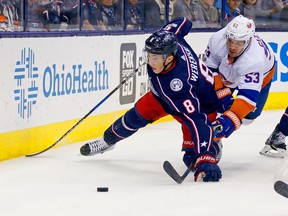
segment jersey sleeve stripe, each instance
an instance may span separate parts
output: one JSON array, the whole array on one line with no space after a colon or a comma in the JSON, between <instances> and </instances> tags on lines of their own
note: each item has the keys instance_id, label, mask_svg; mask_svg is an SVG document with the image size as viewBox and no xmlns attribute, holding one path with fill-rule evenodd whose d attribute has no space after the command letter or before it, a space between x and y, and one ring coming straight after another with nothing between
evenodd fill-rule
<instances>
[{"instance_id":1,"label":"jersey sleeve stripe","mask_svg":"<svg viewBox=\"0 0 288 216\"><path fill-rule=\"evenodd\" d=\"M246 101L250 101L247 98L239 96L237 96L237 97L234 101L233 105L232 105L230 110L237 114L237 115L240 119L241 120L248 114L255 109L256 102L252 104Z\"/></svg>"}]
</instances>

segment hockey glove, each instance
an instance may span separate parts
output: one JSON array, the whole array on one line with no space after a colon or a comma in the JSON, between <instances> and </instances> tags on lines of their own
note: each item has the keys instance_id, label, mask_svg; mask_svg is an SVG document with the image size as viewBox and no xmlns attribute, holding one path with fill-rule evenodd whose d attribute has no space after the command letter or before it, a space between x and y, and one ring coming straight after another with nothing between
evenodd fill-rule
<instances>
[{"instance_id":1,"label":"hockey glove","mask_svg":"<svg viewBox=\"0 0 288 216\"><path fill-rule=\"evenodd\" d=\"M212 123L212 127L215 128L221 127L222 125L222 130L215 130L215 137L217 138L221 138L225 137L226 138L230 136L235 130L239 129L242 123L238 116L233 112L229 110L227 111L226 111Z\"/></svg>"},{"instance_id":2,"label":"hockey glove","mask_svg":"<svg viewBox=\"0 0 288 216\"><path fill-rule=\"evenodd\" d=\"M217 162L214 156L213 156L208 152L206 152L197 158L197 159L194 166L195 171L194 176L194 180L195 182L203 180L205 182L218 182L222 177L222 173L220 168L217 164Z\"/></svg>"},{"instance_id":3,"label":"hockey glove","mask_svg":"<svg viewBox=\"0 0 288 216\"><path fill-rule=\"evenodd\" d=\"M217 96L219 100L218 112L222 113L226 111L227 110L229 110L232 105L234 101L234 98L232 97L232 93L229 87L223 87L216 91Z\"/></svg>"}]
</instances>

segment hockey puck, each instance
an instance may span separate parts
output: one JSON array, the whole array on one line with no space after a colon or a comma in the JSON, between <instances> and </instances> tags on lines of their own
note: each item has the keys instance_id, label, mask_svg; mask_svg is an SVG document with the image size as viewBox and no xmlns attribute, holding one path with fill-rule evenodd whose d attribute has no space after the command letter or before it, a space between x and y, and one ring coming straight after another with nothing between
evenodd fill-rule
<instances>
[{"instance_id":1,"label":"hockey puck","mask_svg":"<svg viewBox=\"0 0 288 216\"><path fill-rule=\"evenodd\" d=\"M100 192L108 192L109 188L108 190L108 187L97 187L97 191Z\"/></svg>"}]
</instances>

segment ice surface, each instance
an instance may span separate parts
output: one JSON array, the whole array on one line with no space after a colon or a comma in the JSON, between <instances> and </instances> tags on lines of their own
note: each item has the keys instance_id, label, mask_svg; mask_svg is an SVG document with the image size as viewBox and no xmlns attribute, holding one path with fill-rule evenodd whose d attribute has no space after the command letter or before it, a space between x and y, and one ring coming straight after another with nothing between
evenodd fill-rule
<instances>
[{"instance_id":1,"label":"ice surface","mask_svg":"<svg viewBox=\"0 0 288 216\"><path fill-rule=\"evenodd\" d=\"M193 173L189 175L181 185L177 185L164 171L162 167L164 161L169 160L181 175L186 169L182 162L181 142L182 138L180 125L174 121L152 125L140 130L133 136L117 144L115 149L104 154L90 157L79 156L79 149L83 143L79 143L52 149L38 156L31 158L24 157L2 162L0 164L0 216L7 216L112 216L225 216L288 216L288 200L275 192L273 186L277 169L283 165L283 159L270 158L259 155L259 151L279 120L284 111L266 111L251 125L242 127L230 137L224 140L223 157L219 164L223 172L223 179L218 183L193 182ZM109 187L109 192L97 192L97 187L105 187Z\"/></svg>"}]
</instances>

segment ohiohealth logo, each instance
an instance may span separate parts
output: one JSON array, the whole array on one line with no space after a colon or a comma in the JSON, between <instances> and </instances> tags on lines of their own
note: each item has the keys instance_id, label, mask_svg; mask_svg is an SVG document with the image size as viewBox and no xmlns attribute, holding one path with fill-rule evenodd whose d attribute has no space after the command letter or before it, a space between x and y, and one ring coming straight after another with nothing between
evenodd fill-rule
<instances>
[{"instance_id":1,"label":"ohiohealth logo","mask_svg":"<svg viewBox=\"0 0 288 216\"><path fill-rule=\"evenodd\" d=\"M16 67L14 73L14 79L17 83L17 88L14 90L15 100L18 104L18 113L21 118L29 118L32 113L32 107L36 104L36 100L38 91L38 87L36 85L36 81L38 77L38 67L35 66L35 55L33 51L29 48L24 48L21 52L20 59L16 63Z\"/></svg>"}]
</instances>

